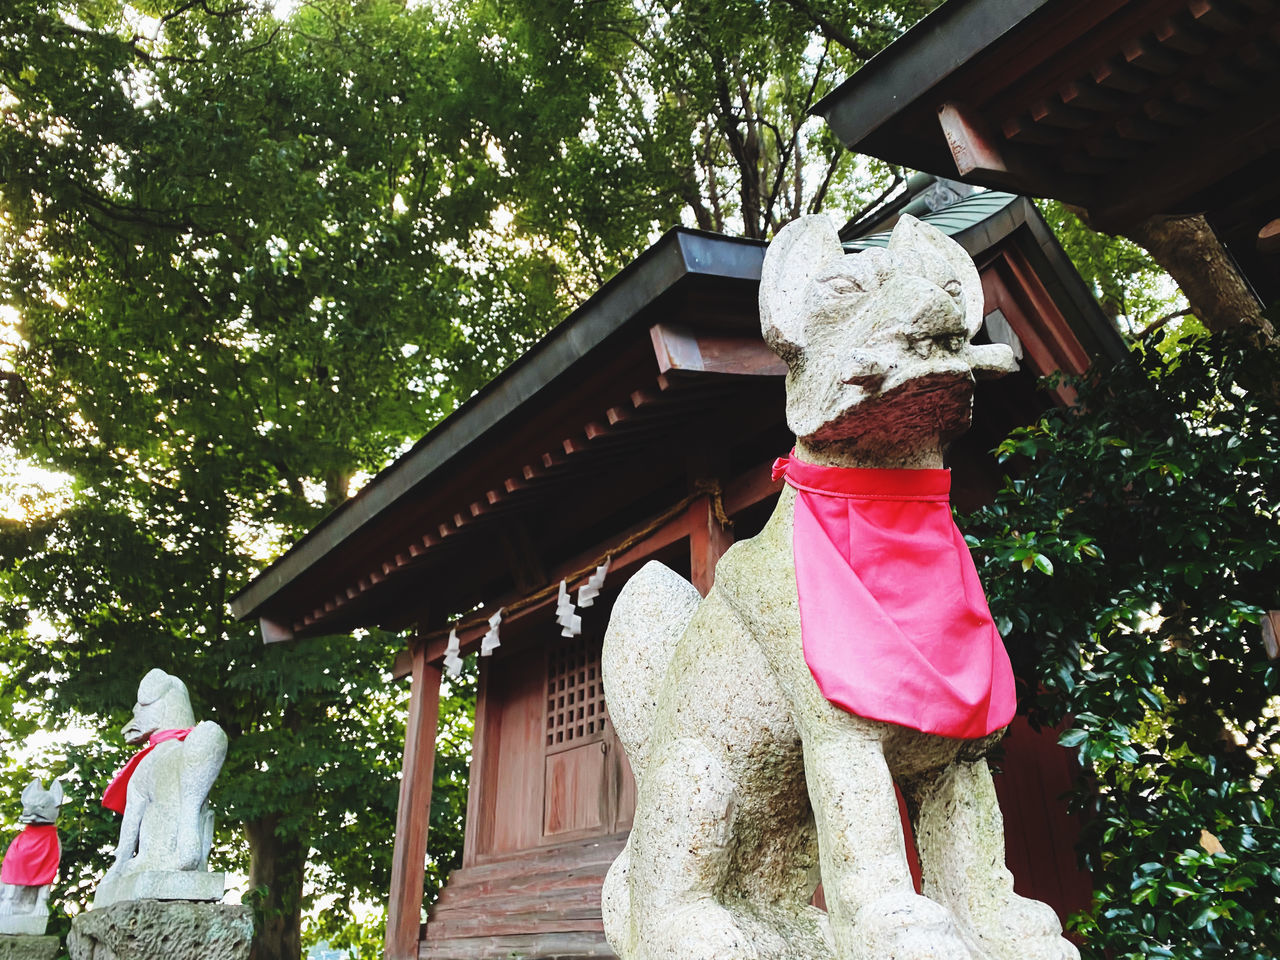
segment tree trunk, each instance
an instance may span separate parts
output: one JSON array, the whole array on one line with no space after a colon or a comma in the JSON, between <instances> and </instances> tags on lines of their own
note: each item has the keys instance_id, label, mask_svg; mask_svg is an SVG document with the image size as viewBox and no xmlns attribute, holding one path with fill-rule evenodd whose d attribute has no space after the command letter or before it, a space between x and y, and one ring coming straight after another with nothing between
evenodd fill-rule
<instances>
[{"instance_id":1,"label":"tree trunk","mask_svg":"<svg viewBox=\"0 0 1280 960\"><path fill-rule=\"evenodd\" d=\"M1192 311L1208 329L1215 332L1243 326L1256 328L1264 339L1272 340L1276 333L1262 313L1262 308L1238 272L1222 244L1202 215L1177 218L1149 218L1126 232L1127 237L1146 249L1156 261L1178 284L1187 298Z\"/></svg>"},{"instance_id":2,"label":"tree trunk","mask_svg":"<svg viewBox=\"0 0 1280 960\"><path fill-rule=\"evenodd\" d=\"M1216 332L1239 328L1251 329L1265 343L1275 339L1275 330L1262 313L1262 307L1243 280L1225 249L1202 215L1181 217L1152 217L1122 231L1121 235L1143 247L1180 287L1196 317L1211 331ZM1087 223L1092 225L1087 212L1073 209Z\"/></svg>"},{"instance_id":3,"label":"tree trunk","mask_svg":"<svg viewBox=\"0 0 1280 960\"><path fill-rule=\"evenodd\" d=\"M301 960L301 906L303 877L308 849L295 838L282 838L275 833L279 818L275 815L245 822L250 848L249 888L257 894L255 905L256 927L249 960Z\"/></svg>"}]
</instances>

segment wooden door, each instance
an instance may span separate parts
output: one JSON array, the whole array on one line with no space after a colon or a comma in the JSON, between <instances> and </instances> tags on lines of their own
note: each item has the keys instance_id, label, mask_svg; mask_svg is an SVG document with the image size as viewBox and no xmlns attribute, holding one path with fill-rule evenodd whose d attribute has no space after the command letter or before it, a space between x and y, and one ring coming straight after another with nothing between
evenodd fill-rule
<instances>
[{"instance_id":1,"label":"wooden door","mask_svg":"<svg viewBox=\"0 0 1280 960\"><path fill-rule=\"evenodd\" d=\"M562 640L548 651L544 748L543 839L558 840L613 832L617 827L620 795L624 794L621 767L625 762L608 718L600 672L601 637L586 635Z\"/></svg>"}]
</instances>

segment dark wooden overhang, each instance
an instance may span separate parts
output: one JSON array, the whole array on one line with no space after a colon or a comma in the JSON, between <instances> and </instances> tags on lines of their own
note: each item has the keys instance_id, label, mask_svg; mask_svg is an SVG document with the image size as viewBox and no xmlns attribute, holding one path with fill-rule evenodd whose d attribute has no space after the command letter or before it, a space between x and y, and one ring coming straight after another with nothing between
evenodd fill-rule
<instances>
[{"instance_id":1,"label":"dark wooden overhang","mask_svg":"<svg viewBox=\"0 0 1280 960\"><path fill-rule=\"evenodd\" d=\"M585 516L602 508L588 496L562 517L547 514L548 502L565 492L566 483L597 475L593 468L690 415L688 410L734 394L713 372L704 390L684 391L683 369L659 380L650 327L663 321L678 344L680 322L692 319L705 334L724 333L731 342L741 334L757 341L755 297L764 245L676 227L665 235L525 354L307 534L230 601L237 618L259 617L266 642L341 632L368 625L403 627L431 609L433 619L456 615L471 605L510 592L510 557L528 545L510 542L493 521L518 516L539 528L552 519L560 530L536 530L540 544L569 538ZM683 402L673 405L666 394L680 392ZM563 425L576 419L576 429L567 434Z\"/></svg>"},{"instance_id":2,"label":"dark wooden overhang","mask_svg":"<svg viewBox=\"0 0 1280 960\"><path fill-rule=\"evenodd\" d=\"M849 148L908 167L985 186L1062 200L1088 208L1096 226L1112 230L1156 214L1205 213L1266 299L1278 294L1272 285L1280 263L1256 248L1260 230L1280 215L1280 31L1280 0L948 0L837 88L815 107Z\"/></svg>"},{"instance_id":3,"label":"dark wooden overhang","mask_svg":"<svg viewBox=\"0 0 1280 960\"><path fill-rule=\"evenodd\" d=\"M266 642L346 632L361 626L416 627L430 636L429 658L443 653L443 632L453 619L466 615L464 651L478 642L484 615L542 591L536 610L555 603L547 588L607 552L614 554L694 490L690 479L700 471L723 482L717 492L732 515L773 494L766 465L791 442L783 421L783 366L760 340L756 298L764 244L679 229L669 232L526 354L321 523L231 601L237 618L259 617ZM1124 348L1030 201L1005 193L981 193L924 217L960 242L979 261L1018 272L1017 285L1040 298L1033 312L1055 316L1088 356L1116 358ZM645 552L686 536L688 528L676 522L646 538ZM733 452L727 461L697 465L698 451L712 446ZM1047 334L1039 368L1053 369L1061 353ZM847 241L849 250L887 242L884 232ZM990 448L1000 437L975 435L967 441Z\"/></svg>"}]
</instances>

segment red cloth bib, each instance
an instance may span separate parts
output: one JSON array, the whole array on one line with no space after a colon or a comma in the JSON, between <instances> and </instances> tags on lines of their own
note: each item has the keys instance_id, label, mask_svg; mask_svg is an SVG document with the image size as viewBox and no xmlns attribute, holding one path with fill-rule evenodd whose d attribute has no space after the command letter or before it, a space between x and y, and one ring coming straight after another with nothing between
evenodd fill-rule
<instances>
[{"instance_id":1,"label":"red cloth bib","mask_svg":"<svg viewBox=\"0 0 1280 960\"><path fill-rule=\"evenodd\" d=\"M993 622L970 552L952 519L949 502L950 471L821 467L794 459L781 458L773 470L796 490L793 543L803 645L806 661L824 697L853 714L949 737L980 738L1007 725L1014 716L1016 700L1011 663Z\"/></svg>"},{"instance_id":2,"label":"red cloth bib","mask_svg":"<svg viewBox=\"0 0 1280 960\"><path fill-rule=\"evenodd\" d=\"M159 744L169 740L184 740L193 728L159 730L150 736L147 746L132 757L120 771L115 775L104 793L102 800L103 806L118 813L123 814L126 808L128 783L140 762Z\"/></svg>"},{"instance_id":3,"label":"red cloth bib","mask_svg":"<svg viewBox=\"0 0 1280 960\"><path fill-rule=\"evenodd\" d=\"M0 882L18 886L44 886L53 882L58 870L60 859L60 847L55 824L29 824L16 836L7 849L0 867Z\"/></svg>"}]
</instances>

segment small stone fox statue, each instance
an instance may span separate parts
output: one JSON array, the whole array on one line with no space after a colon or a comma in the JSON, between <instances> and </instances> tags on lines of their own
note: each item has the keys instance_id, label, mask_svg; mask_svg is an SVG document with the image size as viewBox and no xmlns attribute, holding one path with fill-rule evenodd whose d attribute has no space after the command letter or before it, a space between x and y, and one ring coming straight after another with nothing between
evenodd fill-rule
<instances>
[{"instance_id":1,"label":"small stone fox statue","mask_svg":"<svg viewBox=\"0 0 1280 960\"><path fill-rule=\"evenodd\" d=\"M10 844L0 867L0 934L44 935L48 918L48 895L58 870L60 853L56 824L63 798L63 788L55 779L47 790L37 777L26 787L21 795L23 810L20 820L27 825Z\"/></svg>"},{"instance_id":2,"label":"small stone fox statue","mask_svg":"<svg viewBox=\"0 0 1280 960\"><path fill-rule=\"evenodd\" d=\"M96 909L117 901L138 899L219 900L223 893L223 875L206 870L215 825L207 797L225 759L228 741L220 726L210 721L196 722L184 681L159 669L151 669L140 682L132 718L121 731L127 744L142 748L114 778L102 797L104 806L123 815L114 862L99 885L93 903Z\"/></svg>"}]
</instances>

